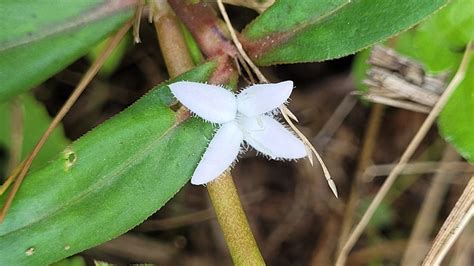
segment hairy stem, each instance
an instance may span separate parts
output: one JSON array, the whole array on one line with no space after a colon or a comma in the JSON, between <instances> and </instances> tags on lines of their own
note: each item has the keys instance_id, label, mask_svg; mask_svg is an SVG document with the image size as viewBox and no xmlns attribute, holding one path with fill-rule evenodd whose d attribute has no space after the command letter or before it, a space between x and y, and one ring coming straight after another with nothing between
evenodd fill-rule
<instances>
[{"instance_id":1,"label":"hairy stem","mask_svg":"<svg viewBox=\"0 0 474 266\"><path fill-rule=\"evenodd\" d=\"M236 265L265 265L264 261L249 226L234 183L230 174L227 171L213 182L209 183L207 187L210 198L216 214L217 218L222 230L234 263Z\"/></svg>"},{"instance_id":2,"label":"hairy stem","mask_svg":"<svg viewBox=\"0 0 474 266\"><path fill-rule=\"evenodd\" d=\"M177 15L183 22L196 40L203 53L209 58L217 60L217 68L208 82L215 84L234 84L237 78L237 73L234 62L234 57L236 54L236 50L229 39L224 28L220 26L224 24L219 20L214 11L209 5L201 3L190 4L183 1L167 0ZM228 246L233 261L235 265L265 265L264 261L250 228L238 194L230 173L227 171L214 181L208 184L208 192L218 220Z\"/></svg>"}]
</instances>

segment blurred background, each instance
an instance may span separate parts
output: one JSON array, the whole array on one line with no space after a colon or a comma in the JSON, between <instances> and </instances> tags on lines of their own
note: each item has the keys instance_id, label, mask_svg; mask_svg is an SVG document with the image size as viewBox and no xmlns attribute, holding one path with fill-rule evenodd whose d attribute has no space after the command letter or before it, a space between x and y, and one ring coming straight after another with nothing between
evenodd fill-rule
<instances>
[{"instance_id":1,"label":"blurred background","mask_svg":"<svg viewBox=\"0 0 474 266\"><path fill-rule=\"evenodd\" d=\"M233 175L254 235L268 265L331 265L350 229L359 219L389 172L392 163L397 161L425 118L424 114L367 103L350 94L357 90L352 68L354 56L326 62L269 67L261 70L272 81L293 80L296 86L288 106L300 120L298 126L322 155L338 187L339 200L332 194L318 165L311 166L307 160L292 162L269 161L251 151L242 156L233 170ZM421 209L435 178L441 184L430 200L436 207L428 220L422 222L429 231L427 241L431 241L461 194L467 181L473 172L441 138L435 127L426 137L412 161L421 162L409 166L407 172L400 176L348 258L348 265L398 265L407 254L406 248ZM161 265L232 265L231 259L204 186L187 185L160 210L143 223L124 235L100 246L84 251L66 263L93 264L95 260L121 265L146 262ZM143 43L132 45L130 35L105 71L95 78L63 121L64 133L68 140L73 141L133 103L153 87L168 78L153 26L143 21L140 34ZM89 66L92 53L81 59L34 90L34 97L45 109L50 116L55 115ZM473 265L472 242L473 228L471 223L447 257L450 265ZM258 15L254 11L228 6L228 12L238 30ZM439 178L436 173L441 160L459 163L458 171L444 171ZM0 145L0 157L2 177L8 166L9 151Z\"/></svg>"}]
</instances>

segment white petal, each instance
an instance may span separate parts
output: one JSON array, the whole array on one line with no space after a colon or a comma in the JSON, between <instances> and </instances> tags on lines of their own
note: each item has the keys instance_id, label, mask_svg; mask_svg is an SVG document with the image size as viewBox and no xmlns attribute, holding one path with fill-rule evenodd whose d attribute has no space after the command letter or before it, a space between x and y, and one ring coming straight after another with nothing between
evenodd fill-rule
<instances>
[{"instance_id":1,"label":"white petal","mask_svg":"<svg viewBox=\"0 0 474 266\"><path fill-rule=\"evenodd\" d=\"M240 146L243 140L243 134L235 122L224 123L219 130L215 134L196 169L191 179L191 183L197 185L208 183L216 178L224 172L232 163L236 158L240 150Z\"/></svg>"},{"instance_id":2,"label":"white petal","mask_svg":"<svg viewBox=\"0 0 474 266\"><path fill-rule=\"evenodd\" d=\"M269 156L273 159L296 159L304 157L308 154L307 153L303 142L299 139L291 132L276 120L266 115L260 115L260 116L249 118L243 118L239 119L239 124L244 134L244 140L258 151Z\"/></svg>"},{"instance_id":3,"label":"white petal","mask_svg":"<svg viewBox=\"0 0 474 266\"><path fill-rule=\"evenodd\" d=\"M223 123L228 122L234 119L237 111L236 97L233 93L219 86L194 82L180 81L169 85L171 91L180 102L194 113L204 119L214 123Z\"/></svg>"},{"instance_id":4,"label":"white petal","mask_svg":"<svg viewBox=\"0 0 474 266\"><path fill-rule=\"evenodd\" d=\"M245 89L237 95L238 111L248 116L254 116L268 112L278 107L283 104L287 100L291 93L293 88L293 81L285 81L280 83L272 84L259 84L253 85Z\"/></svg>"}]
</instances>

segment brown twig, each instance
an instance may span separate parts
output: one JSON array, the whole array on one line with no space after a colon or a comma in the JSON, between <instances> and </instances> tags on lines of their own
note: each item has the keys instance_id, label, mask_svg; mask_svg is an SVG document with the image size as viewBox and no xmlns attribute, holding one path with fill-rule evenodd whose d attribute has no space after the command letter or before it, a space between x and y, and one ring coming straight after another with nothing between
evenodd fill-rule
<instances>
[{"instance_id":1,"label":"brown twig","mask_svg":"<svg viewBox=\"0 0 474 266\"><path fill-rule=\"evenodd\" d=\"M11 139L9 159L7 171L12 172L15 167L20 163L22 154L23 142L23 137L24 131L23 133L24 120L22 103L21 103L21 98L17 97L12 100L10 107L10 116L11 134L10 139Z\"/></svg>"},{"instance_id":2,"label":"brown twig","mask_svg":"<svg viewBox=\"0 0 474 266\"><path fill-rule=\"evenodd\" d=\"M433 179L418 216L417 216L414 227L411 233L405 253L403 257L401 265L409 266L414 265L420 265L429 247L429 239L436 221L437 216L443 202L444 197L448 190L450 181L455 173L447 171L439 167L438 171ZM460 160L460 156L452 147L448 146L445 150L441 161L443 162Z\"/></svg>"},{"instance_id":3,"label":"brown twig","mask_svg":"<svg viewBox=\"0 0 474 266\"><path fill-rule=\"evenodd\" d=\"M440 173L452 172L459 173L474 173L474 166L473 166L466 162L457 161L447 162L419 161L421 162L417 162L407 163L404 169L400 174L407 175L415 174ZM371 182L374 177L379 176L389 175L392 170L397 164L381 164L379 165L372 165L367 167L363 173L362 182Z\"/></svg>"},{"instance_id":4,"label":"brown twig","mask_svg":"<svg viewBox=\"0 0 474 266\"><path fill-rule=\"evenodd\" d=\"M440 265L446 254L454 242L471 219L474 214L474 175L470 180L455 206L439 231L430 250L424 260L422 265L428 266L433 265Z\"/></svg>"},{"instance_id":5,"label":"brown twig","mask_svg":"<svg viewBox=\"0 0 474 266\"><path fill-rule=\"evenodd\" d=\"M99 70L100 68L114 49L122 39L130 28L133 22L129 21L121 27L109 41L101 55L96 60L87 71L81 81L74 90L72 94L64 104L58 113L48 127L25 161L20 170L12 189L8 195L0 212L0 222L2 222L12 203L14 198L24 179L33 161L53 131L70 109Z\"/></svg>"},{"instance_id":6,"label":"brown twig","mask_svg":"<svg viewBox=\"0 0 474 266\"><path fill-rule=\"evenodd\" d=\"M452 93L458 86L464 78L465 74L473 48L473 42L470 42L467 46L460 65L455 75L429 114L401 157L398 163L387 178L379 191L371 203L358 224L356 226L341 251L335 264L340 266L344 265L348 254L363 232L376 210L407 163L412 156L426 134L445 105Z\"/></svg>"},{"instance_id":7,"label":"brown twig","mask_svg":"<svg viewBox=\"0 0 474 266\"><path fill-rule=\"evenodd\" d=\"M450 260L449 265L472 265L472 253L474 249L474 224L470 223L463 232L463 233L456 242L456 245L454 251Z\"/></svg>"},{"instance_id":8,"label":"brown twig","mask_svg":"<svg viewBox=\"0 0 474 266\"><path fill-rule=\"evenodd\" d=\"M23 110L21 102L19 97L17 97L11 102L10 109L10 115L11 135L10 137L11 141L9 158L7 170L10 174L0 186L0 196L4 194L5 192L15 180L19 172L22 165L19 165L21 161L23 142L23 128L24 124L23 117Z\"/></svg>"},{"instance_id":9,"label":"brown twig","mask_svg":"<svg viewBox=\"0 0 474 266\"><path fill-rule=\"evenodd\" d=\"M224 3L239 6L241 6L253 9L258 12L261 13L263 12L272 5L274 4L275 0L265 0L261 1L249 0L223 0Z\"/></svg>"},{"instance_id":10,"label":"brown twig","mask_svg":"<svg viewBox=\"0 0 474 266\"><path fill-rule=\"evenodd\" d=\"M140 34L140 24L142 16L143 11L145 7L145 0L138 0L135 9L134 21L133 28L133 35L134 43L141 43Z\"/></svg>"}]
</instances>

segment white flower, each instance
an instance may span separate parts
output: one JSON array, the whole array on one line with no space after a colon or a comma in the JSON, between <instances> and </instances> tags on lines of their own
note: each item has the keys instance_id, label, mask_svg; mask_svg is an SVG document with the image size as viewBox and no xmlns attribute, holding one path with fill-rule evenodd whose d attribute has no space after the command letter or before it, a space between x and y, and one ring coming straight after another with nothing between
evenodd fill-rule
<instances>
[{"instance_id":1,"label":"white flower","mask_svg":"<svg viewBox=\"0 0 474 266\"><path fill-rule=\"evenodd\" d=\"M191 183L196 185L205 184L213 180L223 173L235 160L241 150L241 146L244 141L259 152L268 156L273 159L298 159L307 156L307 152L302 141L280 123L273 118L272 112L287 101L293 89L293 81L287 81L274 84L256 84L245 89L237 95L219 86L192 82L181 81L169 85L174 96L185 106L198 116L210 122L221 124L208 146L191 179Z\"/></svg>"}]
</instances>

